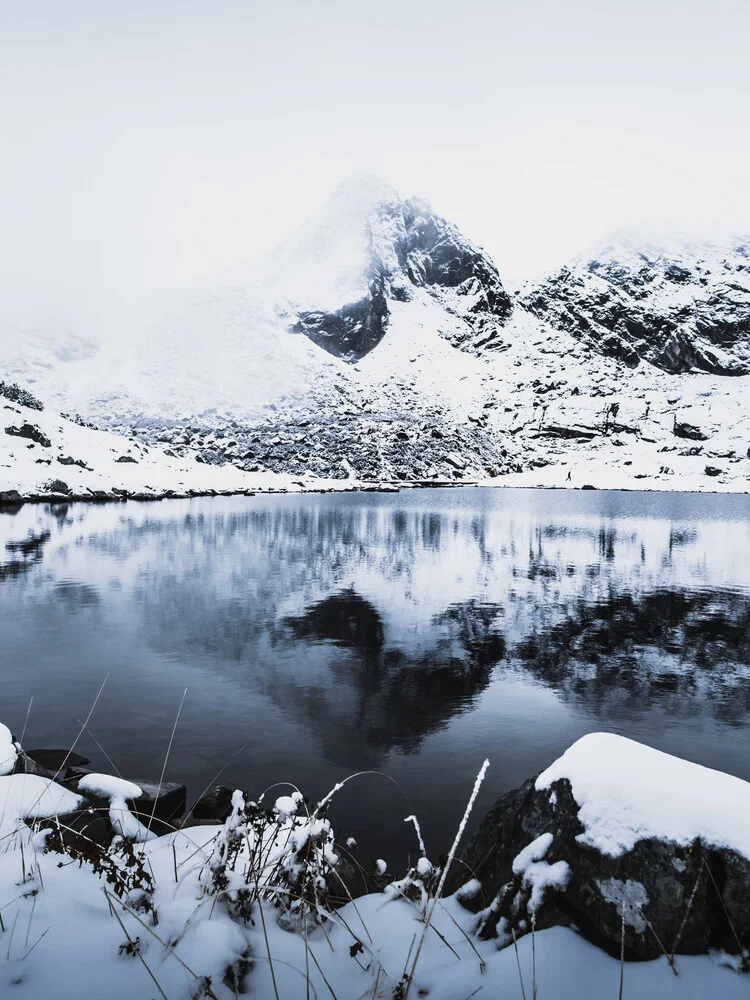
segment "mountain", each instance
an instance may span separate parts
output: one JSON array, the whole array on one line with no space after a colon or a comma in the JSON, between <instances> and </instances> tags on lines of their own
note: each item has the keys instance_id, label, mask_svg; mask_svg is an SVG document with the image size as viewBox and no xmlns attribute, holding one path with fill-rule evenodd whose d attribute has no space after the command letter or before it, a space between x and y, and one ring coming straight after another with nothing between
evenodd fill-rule
<instances>
[{"instance_id":1,"label":"mountain","mask_svg":"<svg viewBox=\"0 0 750 1000\"><path fill-rule=\"evenodd\" d=\"M492 346L513 311L512 299L503 287L496 266L486 254L422 199L402 199L393 188L375 178L354 178L340 185L329 202L274 254L265 272L265 281L277 294L281 314L290 330L304 335L333 355L355 362L375 348L387 333L392 315L392 303L409 301L424 293L441 306L447 316L437 332L462 350Z\"/></svg>"},{"instance_id":2,"label":"mountain","mask_svg":"<svg viewBox=\"0 0 750 1000\"><path fill-rule=\"evenodd\" d=\"M85 337L62 353L39 341L0 342L0 370L50 404L145 444L167 447L177 458L244 470L373 482L478 482L501 476L503 483L518 485L596 485L622 488L745 489L750 483L750 417L745 402L750 386L749 279L747 242L665 248L619 241L603 246L534 284L509 292L489 255L419 198L402 198L382 181L361 177L339 186L328 203L275 251L244 286L155 295L131 309L117 307L99 321L106 335L97 349Z\"/></svg>"},{"instance_id":3,"label":"mountain","mask_svg":"<svg viewBox=\"0 0 750 1000\"><path fill-rule=\"evenodd\" d=\"M750 373L750 240L737 240L721 245L691 244L668 248L624 242L603 245L592 253L579 257L521 294L520 303L537 317L602 353L617 358L634 367L644 360L665 371L679 373L696 369L723 375L737 375Z\"/></svg>"}]
</instances>

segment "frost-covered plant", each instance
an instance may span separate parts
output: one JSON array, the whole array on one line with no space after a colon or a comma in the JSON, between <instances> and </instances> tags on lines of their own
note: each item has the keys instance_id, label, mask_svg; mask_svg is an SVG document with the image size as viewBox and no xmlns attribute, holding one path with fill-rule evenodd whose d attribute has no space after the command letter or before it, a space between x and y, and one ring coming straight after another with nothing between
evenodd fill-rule
<instances>
[{"instance_id":1,"label":"frost-covered plant","mask_svg":"<svg viewBox=\"0 0 750 1000\"><path fill-rule=\"evenodd\" d=\"M132 909L150 914L154 924L158 923L157 912L153 902L154 884L152 876L145 866L142 852L136 851L133 839L116 836L108 847L72 830L64 830L58 822L50 827L47 821L35 824L37 828L43 825L44 846L47 851L61 854L79 862L79 866L88 865L111 886L112 892Z\"/></svg>"},{"instance_id":2,"label":"frost-covered plant","mask_svg":"<svg viewBox=\"0 0 750 1000\"><path fill-rule=\"evenodd\" d=\"M333 888L334 874L339 858L334 848L334 836L328 819L312 814L298 814L304 800L300 792L278 798L272 811L265 810L258 802L246 801L242 792L236 791L232 799L232 810L221 831L212 842L210 854L202 870L203 891L224 903L230 915L245 922L253 920L253 906L256 901L267 900L279 909L281 924L302 928L306 921L320 922L335 906Z\"/></svg>"}]
</instances>

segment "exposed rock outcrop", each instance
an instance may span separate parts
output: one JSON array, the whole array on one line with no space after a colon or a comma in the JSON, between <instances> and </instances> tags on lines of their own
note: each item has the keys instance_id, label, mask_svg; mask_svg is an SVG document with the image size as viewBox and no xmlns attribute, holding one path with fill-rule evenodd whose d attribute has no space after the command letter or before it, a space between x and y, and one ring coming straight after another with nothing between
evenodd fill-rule
<instances>
[{"instance_id":1,"label":"exposed rock outcrop","mask_svg":"<svg viewBox=\"0 0 750 1000\"><path fill-rule=\"evenodd\" d=\"M587 343L600 353L617 358L633 368L643 359L668 372L679 373L697 369L721 375L740 375L750 373L750 246L740 239L724 246L687 245L672 250L641 245L634 247L625 243L601 247L593 255L583 256L522 292L521 303L535 316Z\"/></svg>"}]
</instances>

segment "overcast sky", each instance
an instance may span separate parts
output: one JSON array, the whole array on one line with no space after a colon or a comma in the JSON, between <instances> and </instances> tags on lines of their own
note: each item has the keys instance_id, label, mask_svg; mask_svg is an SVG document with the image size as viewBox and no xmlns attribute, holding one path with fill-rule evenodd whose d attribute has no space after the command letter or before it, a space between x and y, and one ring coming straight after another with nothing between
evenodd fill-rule
<instances>
[{"instance_id":1,"label":"overcast sky","mask_svg":"<svg viewBox=\"0 0 750 1000\"><path fill-rule=\"evenodd\" d=\"M434 0L173 0L0 0L0 292L44 304L64 295L77 301L122 287L206 282L267 250L315 209L342 178L363 171L380 175L406 194L421 194L491 252L504 273L522 274L554 266L599 236L618 228L750 230L750 0L524 0L464 0L457 4Z\"/></svg>"}]
</instances>

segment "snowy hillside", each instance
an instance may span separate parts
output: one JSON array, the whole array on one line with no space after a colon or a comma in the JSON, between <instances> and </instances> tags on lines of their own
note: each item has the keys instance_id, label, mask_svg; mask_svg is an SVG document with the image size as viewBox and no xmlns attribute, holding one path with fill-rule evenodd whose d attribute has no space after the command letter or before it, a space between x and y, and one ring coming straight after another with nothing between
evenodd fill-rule
<instances>
[{"instance_id":1,"label":"snowy hillside","mask_svg":"<svg viewBox=\"0 0 750 1000\"><path fill-rule=\"evenodd\" d=\"M127 498L154 499L164 496L185 496L216 492L297 491L303 488L321 488L326 485L308 476L306 483L283 475L246 473L230 465L216 467L185 460L133 440L78 424L53 411L39 409L38 401L21 395L19 402L9 397L18 395L6 384L0 382L0 504L20 502L27 498L47 497L62 500L114 500Z\"/></svg>"},{"instance_id":2,"label":"snowy hillside","mask_svg":"<svg viewBox=\"0 0 750 1000\"><path fill-rule=\"evenodd\" d=\"M746 490L750 481L750 419L745 408L750 365L750 253L746 242L665 250L617 243L580 258L536 285L508 293L490 257L421 199L403 199L385 183L364 177L341 184L327 204L267 259L246 287L160 295L105 318L108 335L99 349L86 338L69 338L59 350L37 337L0 337L0 370L54 406L143 443L167 447L179 459L234 465L247 472L322 476L355 482L443 481L670 489Z\"/></svg>"}]
</instances>

